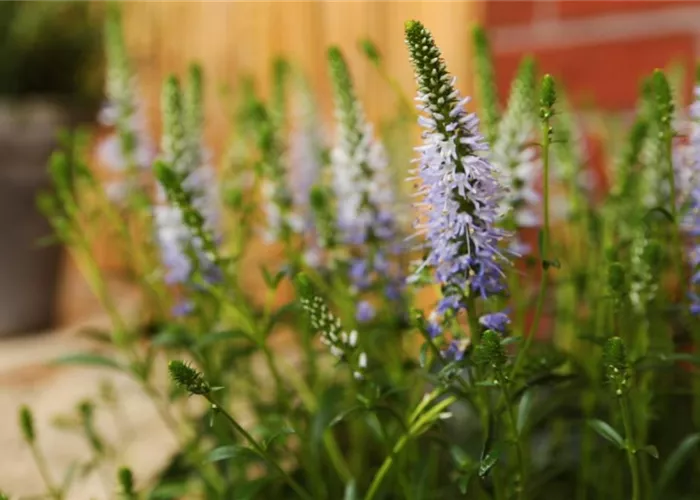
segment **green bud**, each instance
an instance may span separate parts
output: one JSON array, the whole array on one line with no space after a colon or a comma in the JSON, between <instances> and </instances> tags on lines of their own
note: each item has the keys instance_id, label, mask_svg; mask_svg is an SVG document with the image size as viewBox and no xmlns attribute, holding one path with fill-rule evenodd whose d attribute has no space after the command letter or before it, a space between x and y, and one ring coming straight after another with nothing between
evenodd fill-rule
<instances>
[{"instance_id":1,"label":"green bud","mask_svg":"<svg viewBox=\"0 0 700 500\"><path fill-rule=\"evenodd\" d=\"M19 422L21 431L24 438L30 445L34 443L36 438L35 434L34 423L33 415L30 408L26 406L21 406L19 413Z\"/></svg>"},{"instance_id":2,"label":"green bud","mask_svg":"<svg viewBox=\"0 0 700 500\"><path fill-rule=\"evenodd\" d=\"M194 139L198 141L201 136L204 121L203 102L203 80L202 69L199 64L194 63L189 67L188 80L183 101L183 109L185 128L188 134ZM194 147L200 147L197 143Z\"/></svg>"},{"instance_id":3,"label":"green bud","mask_svg":"<svg viewBox=\"0 0 700 500\"><path fill-rule=\"evenodd\" d=\"M553 115L554 109L553 109L557 99L555 82L551 75L546 74L543 78L541 86L540 97L541 116L544 120L549 119Z\"/></svg>"},{"instance_id":4,"label":"green bud","mask_svg":"<svg viewBox=\"0 0 700 500\"><path fill-rule=\"evenodd\" d=\"M347 131L357 131L359 119L358 112L358 107L351 75L347 64L340 48L336 46L331 46L328 51L328 60L331 79L333 85L335 109L339 119Z\"/></svg>"},{"instance_id":5,"label":"green bud","mask_svg":"<svg viewBox=\"0 0 700 500\"><path fill-rule=\"evenodd\" d=\"M179 184L178 176L169 165L161 161L156 161L153 168L155 177L163 187L167 190L177 187Z\"/></svg>"},{"instance_id":6,"label":"green bud","mask_svg":"<svg viewBox=\"0 0 700 500\"><path fill-rule=\"evenodd\" d=\"M177 360L173 360L168 364L169 373L172 380L179 386L183 388L192 394L203 395L207 395L211 392L211 388L209 384L204 378L201 372L198 371L187 363Z\"/></svg>"},{"instance_id":7,"label":"green bud","mask_svg":"<svg viewBox=\"0 0 700 500\"><path fill-rule=\"evenodd\" d=\"M136 494L134 489L134 485L132 471L127 467L123 467L118 470L118 480L122 494L128 499L136 498Z\"/></svg>"},{"instance_id":8,"label":"green bud","mask_svg":"<svg viewBox=\"0 0 700 500\"><path fill-rule=\"evenodd\" d=\"M302 272L296 275L293 280L298 294L301 298L310 298L314 296L314 289L312 284L310 280L306 274Z\"/></svg>"},{"instance_id":9,"label":"green bud","mask_svg":"<svg viewBox=\"0 0 700 500\"><path fill-rule=\"evenodd\" d=\"M654 112L653 116L660 130L661 139L670 140L672 136L672 132L671 125L674 108L671 88L667 78L662 71L658 69L654 71L651 82L651 86L654 94L655 102Z\"/></svg>"},{"instance_id":10,"label":"green bud","mask_svg":"<svg viewBox=\"0 0 700 500\"><path fill-rule=\"evenodd\" d=\"M629 386L629 367L627 353L624 343L620 337L611 337L606 343L603 349L603 366L606 380L611 384L616 395L620 396L628 390Z\"/></svg>"},{"instance_id":11,"label":"green bud","mask_svg":"<svg viewBox=\"0 0 700 500\"><path fill-rule=\"evenodd\" d=\"M360 50L363 52L370 61L370 62L376 66L380 65L382 61L381 55L377 47L372 40L368 39L362 39L359 43Z\"/></svg>"},{"instance_id":12,"label":"green bud","mask_svg":"<svg viewBox=\"0 0 700 500\"><path fill-rule=\"evenodd\" d=\"M480 343L476 347L474 354L474 359L475 363L481 366L489 366L494 369L499 371L504 367L507 360L506 354L503 346L501 342L501 337L498 333L491 330L487 330L482 333Z\"/></svg>"},{"instance_id":13,"label":"green bud","mask_svg":"<svg viewBox=\"0 0 700 500\"><path fill-rule=\"evenodd\" d=\"M173 74L166 79L163 87L161 99L162 117L162 131L163 129L161 148L166 159L176 170L180 170L180 163L185 153L185 130L183 124L183 110L182 95L178 79Z\"/></svg>"},{"instance_id":14,"label":"green bud","mask_svg":"<svg viewBox=\"0 0 700 500\"><path fill-rule=\"evenodd\" d=\"M646 265L652 270L658 270L660 267L662 262L663 252L662 247L659 241L655 240L650 240L644 248L643 252L642 257Z\"/></svg>"},{"instance_id":15,"label":"green bud","mask_svg":"<svg viewBox=\"0 0 700 500\"><path fill-rule=\"evenodd\" d=\"M310 205L314 211L322 211L328 208L328 198L326 192L322 186L314 185L310 191L309 197Z\"/></svg>"}]
</instances>

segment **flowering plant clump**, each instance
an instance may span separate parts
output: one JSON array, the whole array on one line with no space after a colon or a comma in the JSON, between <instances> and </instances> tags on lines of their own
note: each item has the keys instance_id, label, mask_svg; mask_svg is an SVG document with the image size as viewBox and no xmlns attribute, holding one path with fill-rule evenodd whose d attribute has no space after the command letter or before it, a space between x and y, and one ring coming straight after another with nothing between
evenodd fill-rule
<instances>
[{"instance_id":1,"label":"flowering plant clump","mask_svg":"<svg viewBox=\"0 0 700 500\"><path fill-rule=\"evenodd\" d=\"M303 72L290 61L274 61L271 99L261 99L250 85L242 84L227 163L217 169L204 141L203 70L193 64L182 86L177 75L167 78L162 92L162 136L159 153L151 156L117 15L108 24L109 89L113 158L119 166L124 196L111 197L112 188L96 181L80 147L54 153L50 167L54 187L39 200L59 239L70 251L112 321L110 330L95 336L110 346L107 354L79 353L59 359L61 363L100 365L125 373L139 384L179 446L169 465L151 477L114 457L118 446L101 436L96 415L119 405L118 396L106 386L97 400L83 402L67 420L91 447L81 474L55 479L42 454L41 431L28 407L20 408L19 426L44 481L42 496L69 500L72 481L112 467L112 484L105 480L105 498L308 499L642 500L699 498L700 438L700 239L700 78L692 104L675 99L665 74L658 70L645 82L638 111L624 141L610 140L609 191L585 181L589 160L582 146L583 125L558 80L539 73L534 59L523 60L506 103L499 103L485 31L474 31L481 122L460 90L432 33L418 20L405 23L406 54L415 74L417 114L384 68L379 50L366 39L360 46L372 66L399 96L398 118L379 133L368 120L343 51L333 46L327 54L335 115L324 122ZM92 253L91 240L106 230L114 234L142 299L138 315L124 315ZM396 177L408 179L414 187L413 208L402 195ZM415 145L405 117L415 117L423 135ZM565 193L566 211L559 215L553 193ZM271 256L258 268L261 244ZM408 227L406 212L415 214L414 228Z\"/></svg>"}]
</instances>

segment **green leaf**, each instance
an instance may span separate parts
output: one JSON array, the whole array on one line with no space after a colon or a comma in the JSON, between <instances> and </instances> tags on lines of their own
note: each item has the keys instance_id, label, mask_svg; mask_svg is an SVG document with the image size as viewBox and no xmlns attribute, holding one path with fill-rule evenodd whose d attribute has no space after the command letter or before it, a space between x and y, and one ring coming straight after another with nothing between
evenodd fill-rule
<instances>
[{"instance_id":1,"label":"green leaf","mask_svg":"<svg viewBox=\"0 0 700 500\"><path fill-rule=\"evenodd\" d=\"M645 445L637 450L637 451L641 451L647 453L651 456L656 459L659 459L659 454L657 448L653 445Z\"/></svg>"},{"instance_id":2,"label":"green leaf","mask_svg":"<svg viewBox=\"0 0 700 500\"><path fill-rule=\"evenodd\" d=\"M489 472L495 465L500 457L501 451L499 447L495 447L483 457L480 462L478 472L479 477L483 478L487 476Z\"/></svg>"},{"instance_id":3,"label":"green leaf","mask_svg":"<svg viewBox=\"0 0 700 500\"><path fill-rule=\"evenodd\" d=\"M429 347L429 343L428 342L424 342L421 346L419 354L419 363L421 367L421 368L425 368L427 364L427 355Z\"/></svg>"},{"instance_id":4,"label":"green leaf","mask_svg":"<svg viewBox=\"0 0 700 500\"><path fill-rule=\"evenodd\" d=\"M355 479L351 479L347 484L345 488L344 496L344 500L357 500L359 497L357 491Z\"/></svg>"},{"instance_id":5,"label":"green leaf","mask_svg":"<svg viewBox=\"0 0 700 500\"><path fill-rule=\"evenodd\" d=\"M664 498L662 494L672 480L678 473L685 462L691 457L694 450L700 443L700 433L696 433L685 437L668 457L662 467L658 477L657 486L655 494L655 498L661 500Z\"/></svg>"},{"instance_id":6,"label":"green leaf","mask_svg":"<svg viewBox=\"0 0 700 500\"><path fill-rule=\"evenodd\" d=\"M189 486L186 480L182 482L172 482L158 485L152 490L148 496L148 500L174 500L185 497L189 492Z\"/></svg>"},{"instance_id":7,"label":"green leaf","mask_svg":"<svg viewBox=\"0 0 700 500\"><path fill-rule=\"evenodd\" d=\"M356 411L364 409L364 406L356 405L349 409L343 411L335 417L328 423L328 427L332 427L338 424L347 418L348 416Z\"/></svg>"},{"instance_id":8,"label":"green leaf","mask_svg":"<svg viewBox=\"0 0 700 500\"><path fill-rule=\"evenodd\" d=\"M258 460L261 458L256 451L248 447L237 445L227 445L213 449L207 456L207 461L212 462L235 459L236 460L243 460L247 461L252 460Z\"/></svg>"},{"instance_id":9,"label":"green leaf","mask_svg":"<svg viewBox=\"0 0 700 500\"><path fill-rule=\"evenodd\" d=\"M60 357L53 361L53 364L60 365L77 365L103 367L124 371L124 367L116 361L110 358L101 355L89 353L74 353L76 354L71 354Z\"/></svg>"},{"instance_id":10,"label":"green leaf","mask_svg":"<svg viewBox=\"0 0 700 500\"><path fill-rule=\"evenodd\" d=\"M467 471L460 475L457 481L457 485L461 494L466 495L470 481L473 476L475 471L472 469Z\"/></svg>"},{"instance_id":11,"label":"green leaf","mask_svg":"<svg viewBox=\"0 0 700 500\"><path fill-rule=\"evenodd\" d=\"M532 408L533 402L533 390L527 390L523 395L518 406L517 423L517 432L519 436L527 424L527 420Z\"/></svg>"},{"instance_id":12,"label":"green leaf","mask_svg":"<svg viewBox=\"0 0 700 500\"><path fill-rule=\"evenodd\" d=\"M152 340L152 344L157 346L177 348L189 348L194 344L195 338L187 331L181 327L172 325L171 327L167 327L162 331L155 335Z\"/></svg>"},{"instance_id":13,"label":"green leaf","mask_svg":"<svg viewBox=\"0 0 700 500\"><path fill-rule=\"evenodd\" d=\"M223 331L213 332L206 334L196 341L196 348L200 349L222 341L240 339L248 339L248 336L241 330L227 330Z\"/></svg>"},{"instance_id":14,"label":"green leaf","mask_svg":"<svg viewBox=\"0 0 700 500\"><path fill-rule=\"evenodd\" d=\"M522 336L507 336L509 337L505 337L501 342L502 347L503 346L507 346L516 343L520 342L522 340Z\"/></svg>"},{"instance_id":15,"label":"green leaf","mask_svg":"<svg viewBox=\"0 0 700 500\"><path fill-rule=\"evenodd\" d=\"M281 430L262 442L263 449L267 450L271 444L279 438L288 436L296 433L295 429L290 428L286 428Z\"/></svg>"},{"instance_id":16,"label":"green leaf","mask_svg":"<svg viewBox=\"0 0 700 500\"><path fill-rule=\"evenodd\" d=\"M625 449L625 444L623 439L618 432L607 423L597 419L587 421L588 425L596 431L599 435L607 440L613 444L620 449Z\"/></svg>"}]
</instances>

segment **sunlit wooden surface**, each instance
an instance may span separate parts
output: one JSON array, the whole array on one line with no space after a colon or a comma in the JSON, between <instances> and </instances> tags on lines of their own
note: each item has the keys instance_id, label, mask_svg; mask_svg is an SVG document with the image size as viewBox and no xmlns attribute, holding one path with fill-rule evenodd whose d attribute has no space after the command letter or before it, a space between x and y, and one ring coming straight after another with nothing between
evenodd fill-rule
<instances>
[{"instance_id":1,"label":"sunlit wooden surface","mask_svg":"<svg viewBox=\"0 0 700 500\"><path fill-rule=\"evenodd\" d=\"M191 60L198 60L203 64L207 77L207 136L215 151L220 151L226 140L228 127L226 109L220 90L223 85L230 85L234 92L239 76L254 75L264 96L269 88L272 58L284 54L302 66L321 99L321 104L328 117L330 87L327 76L326 53L328 45L337 44L343 49L352 68L359 95L365 104L369 117L375 119L390 112L396 104L395 97L357 48L358 39L368 37L376 43L384 56L387 68L410 96L414 90L413 78L404 44L403 27L405 20L416 18L422 21L431 29L463 91L469 91L471 58L470 45L470 27L479 19L482 8L477 2L366 2L211 2L195 1L191 2L124 2L127 42L136 63L143 96L148 105L154 131L158 130L158 98L162 79L170 72L182 74Z\"/></svg>"}]
</instances>

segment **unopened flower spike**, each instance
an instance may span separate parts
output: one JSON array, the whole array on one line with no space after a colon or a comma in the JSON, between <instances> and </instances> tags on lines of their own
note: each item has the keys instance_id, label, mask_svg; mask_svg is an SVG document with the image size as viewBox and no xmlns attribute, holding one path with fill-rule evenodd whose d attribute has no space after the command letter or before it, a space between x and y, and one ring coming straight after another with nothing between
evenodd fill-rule
<instances>
[{"instance_id":1,"label":"unopened flower spike","mask_svg":"<svg viewBox=\"0 0 700 500\"><path fill-rule=\"evenodd\" d=\"M630 378L628 357L626 348L624 343L620 337L611 337L605 344L603 350L603 365L606 381L610 383L614 392L617 396L621 396L628 391Z\"/></svg>"},{"instance_id":2,"label":"unopened flower spike","mask_svg":"<svg viewBox=\"0 0 700 500\"><path fill-rule=\"evenodd\" d=\"M29 445L33 444L36 438L34 426L34 420L33 415L31 409L27 406L21 406L19 413L19 422L21 431L24 438Z\"/></svg>"},{"instance_id":3,"label":"unopened flower spike","mask_svg":"<svg viewBox=\"0 0 700 500\"><path fill-rule=\"evenodd\" d=\"M523 61L512 86L507 108L498 126L498 133L491 152L491 160L500 169L504 184L508 187L508 193L504 200L506 210L510 210L513 226L520 228L537 226L540 222L540 217L535 208L541 199L536 190L536 183L540 175L541 165L535 144L537 127L536 82L536 64L532 58L527 57ZM521 255L531 250L515 238L513 244L513 251Z\"/></svg>"},{"instance_id":4,"label":"unopened flower spike","mask_svg":"<svg viewBox=\"0 0 700 500\"><path fill-rule=\"evenodd\" d=\"M127 467L121 467L118 471L118 481L121 495L124 500L137 500L137 494L134 488L134 483L132 471Z\"/></svg>"},{"instance_id":5,"label":"unopened flower spike","mask_svg":"<svg viewBox=\"0 0 700 500\"><path fill-rule=\"evenodd\" d=\"M122 177L106 185L108 195L114 199L120 200L130 191L140 187L139 170L149 168L155 156L155 147L149 134L142 106L137 96L136 82L131 67L124 41L120 11L118 7L112 5L107 14L104 33L105 37L106 61L106 92L107 101L100 113L100 122L114 129L98 144L97 155L102 164L113 171L121 173Z\"/></svg>"},{"instance_id":6,"label":"unopened flower spike","mask_svg":"<svg viewBox=\"0 0 700 500\"><path fill-rule=\"evenodd\" d=\"M162 259L167 271L166 280L173 284L192 284L193 273L198 270L206 282L217 282L220 278L217 254L218 199L213 168L207 164L207 154L203 147L202 130L203 118L202 83L200 70L195 66L191 69L186 96L182 92L178 81L173 75L166 80L162 95L163 120L162 161L155 163L154 172L159 184L159 203L154 209L155 222ZM188 302L175 305L174 313L181 315L190 310Z\"/></svg>"},{"instance_id":7,"label":"unopened flower spike","mask_svg":"<svg viewBox=\"0 0 700 500\"><path fill-rule=\"evenodd\" d=\"M485 29L480 26L476 26L473 30L473 38L475 54L476 80L476 85L483 119L485 134L488 142L493 144L497 137L498 132L497 129L500 116L496 88L495 75L492 56L489 41Z\"/></svg>"},{"instance_id":8,"label":"unopened flower spike","mask_svg":"<svg viewBox=\"0 0 700 500\"><path fill-rule=\"evenodd\" d=\"M189 364L185 362L177 360L169 361L168 367L170 378L180 387L184 389L191 394L198 395L207 395L212 392L212 388L204 378L203 374L194 368Z\"/></svg>"},{"instance_id":9,"label":"unopened flower spike","mask_svg":"<svg viewBox=\"0 0 700 500\"><path fill-rule=\"evenodd\" d=\"M333 84L336 121L336 139L331 155L331 166L333 177L333 186L337 201L337 221L339 236L346 244L353 245L353 256L350 275L353 285L358 293L375 285L374 275L389 288L397 288L401 279L393 275L389 263L392 247L396 247L396 220L394 212L394 193L386 155L383 146L374 136L372 128L365 118L363 109L356 96L349 69L341 52L337 47L332 47L328 53L331 78ZM363 321L371 319L374 313L367 303L359 301L356 319Z\"/></svg>"},{"instance_id":10,"label":"unopened flower spike","mask_svg":"<svg viewBox=\"0 0 700 500\"><path fill-rule=\"evenodd\" d=\"M504 293L506 286L502 266L510 262L502 247L510 234L497 226L504 218L503 203L507 190L499 181L500 173L494 165L479 153L489 148L478 130L478 118L464 109L470 98L462 98L455 86L455 78L450 75L430 32L418 21L409 21L406 25L406 39L418 86L418 107L423 113L418 122L423 128L423 145L416 148L420 155L416 176L423 182L418 194L423 197L424 219L416 224L419 234L425 234L428 253L423 265L434 269L436 279L443 291L443 296L434 315L439 317L454 316L476 298L487 298Z\"/></svg>"},{"instance_id":11,"label":"unopened flower spike","mask_svg":"<svg viewBox=\"0 0 700 500\"><path fill-rule=\"evenodd\" d=\"M482 335L480 342L475 348L474 355L474 361L479 365L489 367L495 370L499 371L503 369L507 361L505 350L501 342L502 338L498 333L492 330L486 330Z\"/></svg>"},{"instance_id":12,"label":"unopened flower spike","mask_svg":"<svg viewBox=\"0 0 700 500\"><path fill-rule=\"evenodd\" d=\"M246 110L246 118L250 125L253 137L260 154L259 172L262 177L261 190L263 201L263 209L266 219L266 226L263 235L266 242L281 241L288 241L292 234L303 231L304 227L303 217L294 212L294 195L289 186L290 180L286 162L284 133L286 122L286 98L289 69L286 61L278 58L273 67L273 86L271 103L266 104L252 92L247 100Z\"/></svg>"},{"instance_id":13,"label":"unopened flower spike","mask_svg":"<svg viewBox=\"0 0 700 500\"><path fill-rule=\"evenodd\" d=\"M364 379L368 364L368 359L366 353L358 348L358 330L344 331L341 321L329 309L325 301L315 293L313 286L305 273L295 276L295 285L299 298L300 304L307 316L311 327L314 331L320 334L322 343L327 346L331 354L340 361L346 362L349 366L355 379L359 380Z\"/></svg>"}]
</instances>

